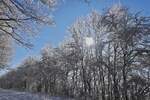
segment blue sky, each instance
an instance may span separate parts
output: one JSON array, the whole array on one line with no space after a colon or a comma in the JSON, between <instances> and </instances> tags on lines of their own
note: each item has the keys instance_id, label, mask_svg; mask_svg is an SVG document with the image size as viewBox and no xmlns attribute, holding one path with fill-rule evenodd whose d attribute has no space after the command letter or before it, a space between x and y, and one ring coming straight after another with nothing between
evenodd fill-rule
<instances>
[{"instance_id":1,"label":"blue sky","mask_svg":"<svg viewBox=\"0 0 150 100\"><path fill-rule=\"evenodd\" d=\"M33 42L34 46L33 49L29 50L17 45L15 46L14 55L13 54L11 65L15 66L16 65L20 63L21 63L22 60L31 55L36 56L34 55L39 55L41 50L44 46L45 45L49 43L50 44L54 46L57 46L64 38L66 36L70 33L68 32L67 31L68 27L80 16L85 16L91 12L93 10L97 10L100 12L104 11L102 10L109 7L114 4L119 2L119 0L92 0L92 2L89 6L81 1L82 0L64 0L64 2L58 5L56 9L53 13L54 19L56 23L56 27L44 26L42 29L39 35L35 38L34 37L32 44ZM132 12L143 11L142 15L143 14L146 15L150 15L150 9L149 4L150 6L150 0L120 0L122 5L124 5L128 7Z\"/></svg>"}]
</instances>

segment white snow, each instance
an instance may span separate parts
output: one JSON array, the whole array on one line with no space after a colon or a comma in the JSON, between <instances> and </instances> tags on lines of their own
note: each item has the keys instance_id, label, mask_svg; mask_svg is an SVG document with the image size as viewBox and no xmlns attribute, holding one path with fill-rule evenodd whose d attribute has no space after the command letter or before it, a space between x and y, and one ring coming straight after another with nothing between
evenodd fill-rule
<instances>
[{"instance_id":1,"label":"white snow","mask_svg":"<svg viewBox=\"0 0 150 100\"><path fill-rule=\"evenodd\" d=\"M0 89L0 100L75 100L73 99L69 99L61 97L50 97L45 95L35 94L24 92L18 92L10 90L6 90Z\"/></svg>"}]
</instances>

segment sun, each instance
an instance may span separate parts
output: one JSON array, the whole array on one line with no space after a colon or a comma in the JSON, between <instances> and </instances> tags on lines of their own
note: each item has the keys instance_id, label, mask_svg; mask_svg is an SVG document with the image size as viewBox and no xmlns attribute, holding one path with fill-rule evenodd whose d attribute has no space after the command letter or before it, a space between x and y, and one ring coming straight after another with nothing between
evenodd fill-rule
<instances>
[{"instance_id":1,"label":"sun","mask_svg":"<svg viewBox=\"0 0 150 100\"><path fill-rule=\"evenodd\" d=\"M85 42L87 46L91 46L94 45L94 41L92 37L86 37L85 40Z\"/></svg>"}]
</instances>

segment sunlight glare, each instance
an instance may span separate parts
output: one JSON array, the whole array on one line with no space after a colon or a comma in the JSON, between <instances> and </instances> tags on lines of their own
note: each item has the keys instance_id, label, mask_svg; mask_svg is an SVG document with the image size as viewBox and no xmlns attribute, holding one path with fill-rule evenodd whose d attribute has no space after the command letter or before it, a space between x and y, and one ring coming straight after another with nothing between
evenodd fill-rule
<instances>
[{"instance_id":1,"label":"sunlight glare","mask_svg":"<svg viewBox=\"0 0 150 100\"><path fill-rule=\"evenodd\" d=\"M92 37L86 37L85 40L86 45L88 46L92 46L94 43L94 41Z\"/></svg>"}]
</instances>

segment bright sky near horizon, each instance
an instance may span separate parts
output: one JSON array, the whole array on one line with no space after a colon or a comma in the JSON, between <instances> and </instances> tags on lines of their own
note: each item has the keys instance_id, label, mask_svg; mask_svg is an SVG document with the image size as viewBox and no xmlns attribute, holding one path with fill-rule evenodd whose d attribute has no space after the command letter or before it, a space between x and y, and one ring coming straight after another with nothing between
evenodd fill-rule
<instances>
[{"instance_id":1,"label":"bright sky near horizon","mask_svg":"<svg viewBox=\"0 0 150 100\"><path fill-rule=\"evenodd\" d=\"M45 45L49 43L50 44L54 46L56 46L63 40L65 36L69 34L69 32L67 32L68 27L80 16L85 16L91 12L92 10L96 10L100 12L101 13L103 9L110 7L115 4L120 2L119 1L119 0L92 0L92 4L88 5L84 3L80 1L82 0L63 0L64 2L58 5L56 9L53 14L56 25L55 27L51 27L47 26L43 27L39 35L34 39L33 40L34 48L30 50L24 48L20 46L15 46L15 53L13 56L11 64L12 65L14 66L20 63L21 63L22 60L31 55L39 55L41 50L44 46ZM133 12L143 11L143 13L142 14L150 16L150 0L120 0L121 2L122 5L129 7L129 10Z\"/></svg>"}]
</instances>

